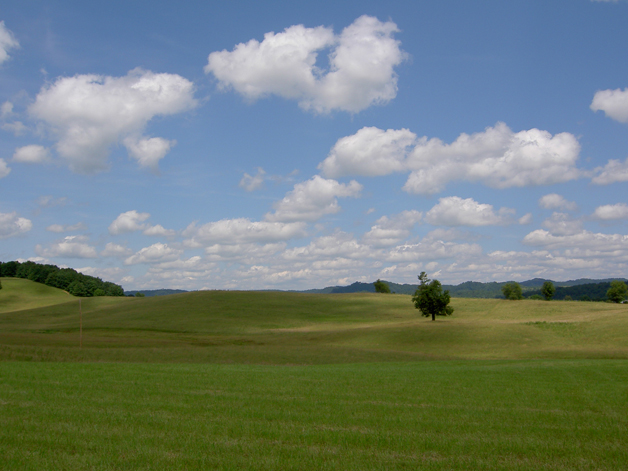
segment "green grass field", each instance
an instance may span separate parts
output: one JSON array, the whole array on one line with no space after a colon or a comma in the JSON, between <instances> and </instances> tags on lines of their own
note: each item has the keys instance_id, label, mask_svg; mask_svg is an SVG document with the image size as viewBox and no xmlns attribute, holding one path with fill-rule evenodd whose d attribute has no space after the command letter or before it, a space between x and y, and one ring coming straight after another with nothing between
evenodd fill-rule
<instances>
[{"instance_id":1,"label":"green grass field","mask_svg":"<svg viewBox=\"0 0 628 471\"><path fill-rule=\"evenodd\" d=\"M628 306L604 303L489 300L485 299L453 299L454 315L434 322L420 316L407 295L349 294L319 294L205 291L150 298L87 298L82 300L83 322L83 349L79 349L79 300L64 294L40 296L28 291L42 286L25 280L3 279L6 289L0 291L0 359L9 360L244 363L265 364L318 364L384 361L412 361L424 359L513 359L628 358ZM14 310L17 296L23 298L26 309ZM4 310L2 297L13 299ZM17 284L17 295L11 288Z\"/></svg>"},{"instance_id":2,"label":"green grass field","mask_svg":"<svg viewBox=\"0 0 628 471\"><path fill-rule=\"evenodd\" d=\"M330 295L262 292L199 292L155 298L92 298L83 300L83 349L79 348L78 300L62 292L24 280L2 278L0 306L0 469L147 469L242 469L615 470L628 469L628 306L597 303L453 299L454 316L433 321L420 317L409 296L365 294Z\"/></svg>"}]
</instances>

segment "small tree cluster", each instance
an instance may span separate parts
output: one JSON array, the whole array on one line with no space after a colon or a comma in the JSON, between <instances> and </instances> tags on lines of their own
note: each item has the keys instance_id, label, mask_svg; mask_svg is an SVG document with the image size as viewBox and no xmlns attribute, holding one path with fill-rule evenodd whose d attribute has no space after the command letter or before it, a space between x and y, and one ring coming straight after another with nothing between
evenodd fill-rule
<instances>
[{"instance_id":1,"label":"small tree cluster","mask_svg":"<svg viewBox=\"0 0 628 471\"><path fill-rule=\"evenodd\" d=\"M5 277L14 277L26 279L64 290L73 295L82 297L101 296L124 296L124 291L122 287L116 284L110 282L106 282L99 278L82 274L71 268L60 268L54 265L46 264L39 264L34 262L28 261L21 263L16 261L4 262L0 262L0 276Z\"/></svg>"},{"instance_id":2,"label":"small tree cluster","mask_svg":"<svg viewBox=\"0 0 628 471\"><path fill-rule=\"evenodd\" d=\"M510 282L505 284L502 288L502 292L505 298L509 300L519 300L523 299L523 295L521 286L516 282Z\"/></svg>"},{"instance_id":3,"label":"small tree cluster","mask_svg":"<svg viewBox=\"0 0 628 471\"><path fill-rule=\"evenodd\" d=\"M611 282L611 285L606 294L609 301L616 303L620 303L628 297L628 287L625 282L617 280Z\"/></svg>"},{"instance_id":4,"label":"small tree cluster","mask_svg":"<svg viewBox=\"0 0 628 471\"><path fill-rule=\"evenodd\" d=\"M554 295L556 290L553 283L550 281L545 281L541 289L541 291L546 300L551 300Z\"/></svg>"},{"instance_id":5,"label":"small tree cluster","mask_svg":"<svg viewBox=\"0 0 628 471\"><path fill-rule=\"evenodd\" d=\"M375 292L380 293L391 293L390 288L388 284L378 279L374 284Z\"/></svg>"},{"instance_id":6,"label":"small tree cluster","mask_svg":"<svg viewBox=\"0 0 628 471\"><path fill-rule=\"evenodd\" d=\"M442 291L442 284L437 280L430 280L424 271L418 276L420 283L412 299L416 308L420 310L423 316L428 317L432 317L433 322L436 315L443 316L451 315L454 310L449 304L450 302L449 290Z\"/></svg>"}]
</instances>

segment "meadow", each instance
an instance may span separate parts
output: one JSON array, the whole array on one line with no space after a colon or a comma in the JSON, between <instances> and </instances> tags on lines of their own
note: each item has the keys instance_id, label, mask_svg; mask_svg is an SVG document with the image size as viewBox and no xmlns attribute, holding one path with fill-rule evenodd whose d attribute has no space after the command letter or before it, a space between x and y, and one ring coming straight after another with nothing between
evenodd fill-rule
<instances>
[{"instance_id":1,"label":"meadow","mask_svg":"<svg viewBox=\"0 0 628 471\"><path fill-rule=\"evenodd\" d=\"M154 298L91 298L82 300L83 348L79 348L78 300L52 288L22 280L2 278L0 306L0 469L402 469L615 470L628 468L628 306L602 303L453 299L454 316L433 321L421 317L406 295L348 294L331 295L265 292L198 292Z\"/></svg>"}]
</instances>

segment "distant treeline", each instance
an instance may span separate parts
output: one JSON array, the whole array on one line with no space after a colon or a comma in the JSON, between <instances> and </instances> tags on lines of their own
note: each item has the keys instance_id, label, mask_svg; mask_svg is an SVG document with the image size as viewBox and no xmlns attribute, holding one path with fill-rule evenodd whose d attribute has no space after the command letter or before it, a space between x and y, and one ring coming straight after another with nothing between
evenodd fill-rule
<instances>
[{"instance_id":1,"label":"distant treeline","mask_svg":"<svg viewBox=\"0 0 628 471\"><path fill-rule=\"evenodd\" d=\"M607 301L607 292L611 286L611 282L600 282L598 283L591 283L567 287L556 287L556 291L552 299L559 300L569 299L583 301L598 301L603 302ZM523 294L525 298L535 295L542 296L541 290L535 290L533 291L525 291Z\"/></svg>"},{"instance_id":2,"label":"distant treeline","mask_svg":"<svg viewBox=\"0 0 628 471\"><path fill-rule=\"evenodd\" d=\"M156 290L137 290L125 291L125 296L134 296L143 295L146 297L162 296L167 295L185 293L189 291L177 289L158 289Z\"/></svg>"},{"instance_id":3,"label":"distant treeline","mask_svg":"<svg viewBox=\"0 0 628 471\"><path fill-rule=\"evenodd\" d=\"M540 289L545 281L551 281L555 285L556 289L553 299L559 300L568 299L586 301L607 301L606 293L610 287L610 279L599 280L585 279L580 279L561 282L555 282L540 278L519 282L523 290L523 295L526 299L534 295L542 295ZM443 290L448 290L451 297L470 298L494 298L503 299L502 287L509 282L478 282L468 281L457 285L442 285ZM374 283L356 282L347 286L337 286L305 291L312 293L340 293L375 292ZM399 284L382 280L389 285L391 292L399 294L414 294L418 284ZM620 282L628 280L619 278Z\"/></svg>"},{"instance_id":4,"label":"distant treeline","mask_svg":"<svg viewBox=\"0 0 628 471\"><path fill-rule=\"evenodd\" d=\"M64 290L73 295L82 297L103 296L124 296L124 291L122 287L111 282L106 282L99 278L82 274L71 268L60 268L54 265L46 264L39 264L34 262L28 261L21 263L17 261L11 261L7 262L0 262L0 277L14 277L26 279Z\"/></svg>"}]
</instances>

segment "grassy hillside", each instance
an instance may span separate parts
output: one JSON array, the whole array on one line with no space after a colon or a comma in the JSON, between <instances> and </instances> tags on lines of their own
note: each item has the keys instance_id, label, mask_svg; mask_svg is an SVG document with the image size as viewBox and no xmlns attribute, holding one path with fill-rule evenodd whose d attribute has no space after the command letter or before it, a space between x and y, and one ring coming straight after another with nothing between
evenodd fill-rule
<instances>
[{"instance_id":1,"label":"grassy hillside","mask_svg":"<svg viewBox=\"0 0 628 471\"><path fill-rule=\"evenodd\" d=\"M0 279L3 289L0 290L0 313L5 313L10 311L30 309L54 305L69 302L76 299L64 291L25 279L1 277Z\"/></svg>"},{"instance_id":2,"label":"grassy hillside","mask_svg":"<svg viewBox=\"0 0 628 471\"><path fill-rule=\"evenodd\" d=\"M408 361L420 359L527 359L550 358L628 358L628 306L599 303L491 300L487 299L453 299L454 315L434 322L420 316L407 295L383 295L363 293L333 295L271 292L238 292L206 291L151 298L83 298L83 350L78 349L78 302L76 298L67 303L0 313L0 359L138 361L233 362L279 364L306 363L335 363L381 361ZM0 297L12 292L7 288Z\"/></svg>"},{"instance_id":3,"label":"grassy hillside","mask_svg":"<svg viewBox=\"0 0 628 471\"><path fill-rule=\"evenodd\" d=\"M0 362L0 453L3 469L187 469L343 469L518 470L623 470L627 461L628 306L598 303L453 299L454 316L433 322L420 316L406 295L349 294L325 295L267 292L198 292L154 298L83 298L83 348L79 350L78 301L62 292L35 291L33 286L21 281L0 291L0 299L14 299L0 313L0 360L45 360ZM415 361L427 359L462 359L466 361Z\"/></svg>"}]
</instances>

